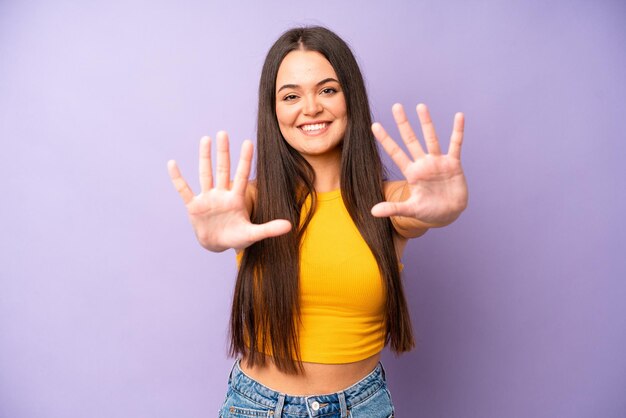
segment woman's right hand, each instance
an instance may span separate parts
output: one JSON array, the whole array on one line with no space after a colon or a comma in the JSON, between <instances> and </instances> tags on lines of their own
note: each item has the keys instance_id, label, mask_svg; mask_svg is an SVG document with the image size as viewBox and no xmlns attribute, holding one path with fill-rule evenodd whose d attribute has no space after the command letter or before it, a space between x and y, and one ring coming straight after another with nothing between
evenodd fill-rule
<instances>
[{"instance_id":1,"label":"woman's right hand","mask_svg":"<svg viewBox=\"0 0 626 418\"><path fill-rule=\"evenodd\" d=\"M230 160L228 135L222 131L217 133L217 159L215 183L213 179L211 156L211 138L203 137L200 143L199 168L199 176L201 188L200 194L195 195L181 174L176 162L172 159L168 163L168 171L173 184L185 203L196 236L201 245L209 251L220 252L230 248L241 250L260 240L284 234L291 230L291 222L281 219L257 225L250 222L250 215L246 202L246 196L253 153L253 144L248 140L244 141L234 180L231 185L230 176Z\"/></svg>"}]
</instances>

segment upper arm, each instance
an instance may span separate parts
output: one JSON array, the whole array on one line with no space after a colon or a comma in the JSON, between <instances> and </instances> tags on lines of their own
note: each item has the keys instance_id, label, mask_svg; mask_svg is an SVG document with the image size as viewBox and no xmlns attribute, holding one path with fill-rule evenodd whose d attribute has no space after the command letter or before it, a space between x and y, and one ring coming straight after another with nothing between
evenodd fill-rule
<instances>
[{"instance_id":1,"label":"upper arm","mask_svg":"<svg viewBox=\"0 0 626 418\"><path fill-rule=\"evenodd\" d=\"M392 216L390 219L396 232L401 238L405 239L415 238L421 236L427 232L428 228L415 219L403 216ZM385 200L389 202L400 202L406 200L408 197L408 189L404 186L408 185L406 181L401 180L399 181L389 181L384 183L384 190Z\"/></svg>"}]
</instances>

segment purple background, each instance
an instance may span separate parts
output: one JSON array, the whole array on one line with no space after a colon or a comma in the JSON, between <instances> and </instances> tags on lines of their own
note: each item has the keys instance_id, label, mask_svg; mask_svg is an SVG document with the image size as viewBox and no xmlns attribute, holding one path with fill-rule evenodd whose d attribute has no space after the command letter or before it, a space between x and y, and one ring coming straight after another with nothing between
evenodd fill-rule
<instances>
[{"instance_id":1,"label":"purple background","mask_svg":"<svg viewBox=\"0 0 626 418\"><path fill-rule=\"evenodd\" d=\"M234 253L212 254L199 247L166 172L165 161L174 157L197 190L197 147L200 136L228 129L236 150L244 138L254 138L257 82L265 52L281 32L295 24L325 24L351 43L366 76L375 118L392 130L391 104L427 102L446 145L454 112L464 110L467 120L463 160L470 186L470 207L457 223L411 242L404 258L408 295L419 348L398 358L386 352L384 358L399 417L626 417L626 233L623 220L626 210L624 120L626 113L626 5L621 1L585 1L329 2L196 2L136 1L132 2L2 1L0 5L0 137L2 141L0 227L0 416L13 418L134 417L212 417L222 402L231 361L226 354L226 329L235 270Z\"/></svg>"}]
</instances>

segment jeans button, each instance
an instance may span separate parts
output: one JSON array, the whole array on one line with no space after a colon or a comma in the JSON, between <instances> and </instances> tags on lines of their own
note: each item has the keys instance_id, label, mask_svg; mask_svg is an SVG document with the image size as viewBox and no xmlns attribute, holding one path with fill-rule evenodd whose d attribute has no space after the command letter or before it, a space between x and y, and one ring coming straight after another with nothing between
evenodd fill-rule
<instances>
[{"instance_id":1,"label":"jeans button","mask_svg":"<svg viewBox=\"0 0 626 418\"><path fill-rule=\"evenodd\" d=\"M318 411L320 407L320 406L319 402L315 401L313 403L312 401L311 407L314 411Z\"/></svg>"}]
</instances>

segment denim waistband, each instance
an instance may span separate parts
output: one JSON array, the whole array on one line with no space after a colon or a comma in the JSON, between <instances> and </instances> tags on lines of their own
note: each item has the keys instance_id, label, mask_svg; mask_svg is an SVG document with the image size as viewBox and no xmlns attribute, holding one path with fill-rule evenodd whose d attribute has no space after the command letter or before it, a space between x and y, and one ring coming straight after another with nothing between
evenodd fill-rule
<instances>
[{"instance_id":1,"label":"denim waistband","mask_svg":"<svg viewBox=\"0 0 626 418\"><path fill-rule=\"evenodd\" d=\"M275 410L275 416L279 416L283 413L299 415L305 406L311 416L322 416L335 413L341 416L347 416L347 411L370 397L383 387L386 387L385 374L382 364L378 363L375 369L357 383L339 392L328 394L304 396L294 396L279 392L265 386L245 374L240 367L240 360L236 360L229 379L229 385L233 390L255 402Z\"/></svg>"}]
</instances>

